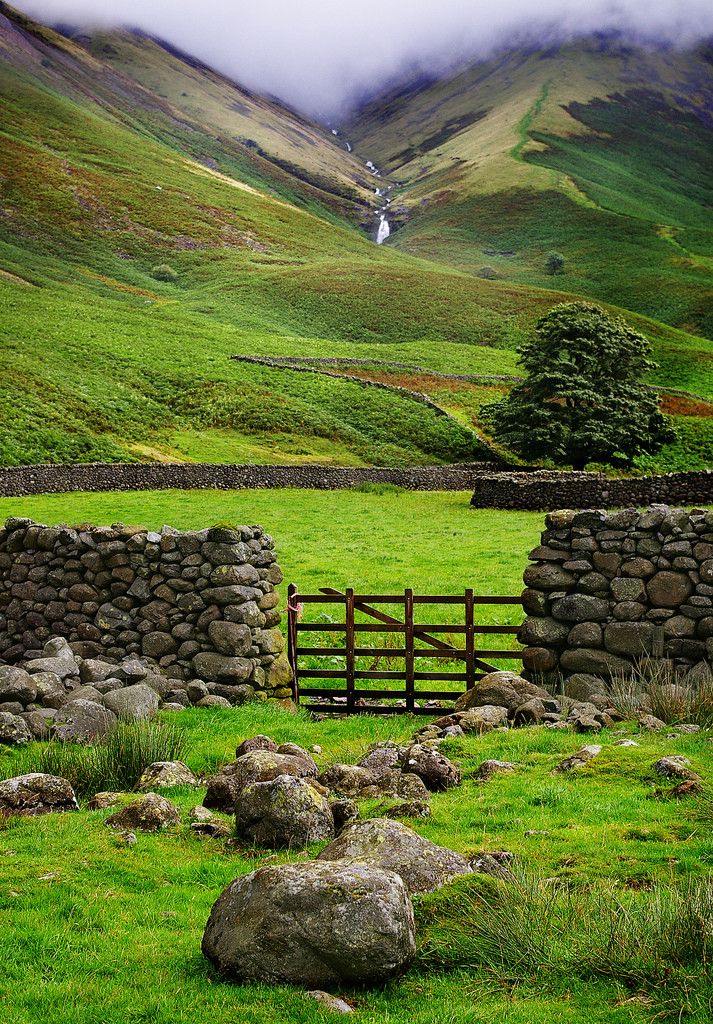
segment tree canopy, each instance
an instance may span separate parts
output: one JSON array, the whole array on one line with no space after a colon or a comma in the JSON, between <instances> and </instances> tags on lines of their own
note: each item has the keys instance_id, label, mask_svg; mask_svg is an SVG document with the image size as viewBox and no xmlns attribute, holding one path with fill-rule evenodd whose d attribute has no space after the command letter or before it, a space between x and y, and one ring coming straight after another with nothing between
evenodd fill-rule
<instances>
[{"instance_id":1,"label":"tree canopy","mask_svg":"<svg viewBox=\"0 0 713 1024\"><path fill-rule=\"evenodd\" d=\"M589 462L604 462L615 465L629 465L638 455L656 452L676 435L660 411L658 397L641 379L654 367L649 340L629 327L622 318L611 316L594 304L578 302L557 305L537 322L534 337L518 350L528 378L512 390L506 399L490 407L489 417L497 440L527 460L547 460L581 469Z\"/></svg>"}]
</instances>

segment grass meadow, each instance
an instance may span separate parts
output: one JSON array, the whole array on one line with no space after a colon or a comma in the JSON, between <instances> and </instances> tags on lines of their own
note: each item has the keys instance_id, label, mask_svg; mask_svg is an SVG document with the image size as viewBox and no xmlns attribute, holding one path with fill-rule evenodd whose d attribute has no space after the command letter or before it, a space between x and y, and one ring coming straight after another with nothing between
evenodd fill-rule
<instances>
[{"instance_id":1,"label":"grass meadow","mask_svg":"<svg viewBox=\"0 0 713 1024\"><path fill-rule=\"evenodd\" d=\"M636 736L639 747L615 747L614 737L603 733L604 754L571 776L551 776L552 768L581 744L581 736L532 728L450 741L446 750L464 768L463 786L432 798L432 818L412 823L420 834L468 854L506 849L516 855L521 882L510 891L477 876L416 900L419 958L407 975L380 991L342 992L356 1006L355 1022L490 1024L495 1020L516 1024L642 1024L657 1020L707 1021L712 993L693 914L688 920L688 943L660 926L682 917L680 892L697 882L703 886L713 864L709 804L695 801L686 805L655 799L651 764L664 753L685 754L708 783L712 781L707 737ZM59 1024L176 1024L266 1024L275 1020L315 1024L330 1018L299 991L283 987L232 985L220 979L200 954L200 939L211 905L228 881L261 865L314 855L318 848L276 854L199 837L188 828L187 811L202 799L202 790L165 790L182 811L182 824L160 835L139 834L136 845L128 847L102 824L108 810L6 821L0 829L0 965L4 1019L10 1024L31 1024L43 1018ZM406 740L417 723L407 717L315 721L259 704L228 711L184 710L169 719L184 731L187 764L206 775L231 758L240 739L262 731L278 740L320 745L319 764L354 760L376 739ZM518 771L481 784L473 777L480 761L492 757L519 762ZM33 749L0 755L4 777L32 767ZM622 955L634 942L638 953L622 965ZM373 800L361 806L363 815L378 812Z\"/></svg>"}]
</instances>

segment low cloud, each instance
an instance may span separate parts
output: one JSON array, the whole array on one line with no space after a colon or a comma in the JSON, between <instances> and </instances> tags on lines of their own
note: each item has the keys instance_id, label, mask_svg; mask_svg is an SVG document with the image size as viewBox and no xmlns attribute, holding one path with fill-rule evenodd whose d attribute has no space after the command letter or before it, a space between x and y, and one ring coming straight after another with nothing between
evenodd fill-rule
<instances>
[{"instance_id":1,"label":"low cloud","mask_svg":"<svg viewBox=\"0 0 713 1024\"><path fill-rule=\"evenodd\" d=\"M160 36L227 73L246 86L278 96L315 116L338 116L355 96L367 94L407 69L438 70L463 57L483 55L494 47L528 37L567 38L596 31L619 31L643 41L665 42L686 47L698 39L713 35L713 3L709 0L598 0L481 0L361 0L357 4L341 0L268 0L255 4L221 0L118 0L108 8L106 0L14 0L19 8L47 22L102 26L131 25Z\"/></svg>"}]
</instances>

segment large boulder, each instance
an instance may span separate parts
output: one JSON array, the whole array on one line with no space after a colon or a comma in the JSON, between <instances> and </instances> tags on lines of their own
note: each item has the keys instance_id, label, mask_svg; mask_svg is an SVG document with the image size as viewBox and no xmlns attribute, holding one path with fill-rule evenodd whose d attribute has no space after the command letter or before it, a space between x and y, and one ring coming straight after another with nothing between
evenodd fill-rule
<instances>
[{"instance_id":1,"label":"large boulder","mask_svg":"<svg viewBox=\"0 0 713 1024\"><path fill-rule=\"evenodd\" d=\"M259 782L271 781L281 775L290 775L296 778L316 778L317 770L313 761L268 750L258 749L242 755L233 762L225 766L221 770L209 783L204 802L205 807L227 813L234 813L237 796L249 785Z\"/></svg>"},{"instance_id":2,"label":"large boulder","mask_svg":"<svg viewBox=\"0 0 713 1024\"><path fill-rule=\"evenodd\" d=\"M159 706L159 696L151 686L141 683L121 689L112 690L104 696L105 706L122 720L137 721L149 719L155 714Z\"/></svg>"},{"instance_id":3,"label":"large boulder","mask_svg":"<svg viewBox=\"0 0 713 1024\"><path fill-rule=\"evenodd\" d=\"M304 846L309 843L331 838L335 831L333 814L328 801L310 782L288 775L282 775L270 781L260 782L245 787L235 800L236 832L238 836L258 845L276 849Z\"/></svg>"},{"instance_id":4,"label":"large boulder","mask_svg":"<svg viewBox=\"0 0 713 1024\"><path fill-rule=\"evenodd\" d=\"M2 711L0 714L0 745L16 746L21 745L25 745L31 741L32 735L27 723L20 717L9 712Z\"/></svg>"},{"instance_id":5,"label":"large boulder","mask_svg":"<svg viewBox=\"0 0 713 1024\"><path fill-rule=\"evenodd\" d=\"M78 804L71 784L63 778L41 773L33 773L0 781L0 814L31 816L55 812L78 810Z\"/></svg>"},{"instance_id":6,"label":"large boulder","mask_svg":"<svg viewBox=\"0 0 713 1024\"><path fill-rule=\"evenodd\" d=\"M401 877L410 893L431 892L458 876L469 874L472 870L466 858L452 850L437 845L422 837L401 822L387 818L376 818L358 822L348 827L318 855L317 861L342 861L363 863L384 870L393 871Z\"/></svg>"},{"instance_id":7,"label":"large boulder","mask_svg":"<svg viewBox=\"0 0 713 1024\"><path fill-rule=\"evenodd\" d=\"M182 761L170 761L168 762L156 762L148 766L142 774L136 789L146 792L155 789L185 786L195 786L199 783L192 771Z\"/></svg>"},{"instance_id":8,"label":"large boulder","mask_svg":"<svg viewBox=\"0 0 713 1024\"><path fill-rule=\"evenodd\" d=\"M180 817L177 809L168 799L156 793L148 793L140 799L129 804L105 820L105 825L118 829L137 829L147 832L157 832L180 822Z\"/></svg>"},{"instance_id":9,"label":"large boulder","mask_svg":"<svg viewBox=\"0 0 713 1024\"><path fill-rule=\"evenodd\" d=\"M73 742L91 744L106 737L117 724L117 716L111 711L95 701L79 699L67 701L60 709L54 711L54 736L63 742Z\"/></svg>"},{"instance_id":10,"label":"large boulder","mask_svg":"<svg viewBox=\"0 0 713 1024\"><path fill-rule=\"evenodd\" d=\"M265 867L235 880L225 889L213 907L203 936L202 951L222 975L243 982L260 982L327 988L361 985L380 985L409 966L415 955L415 933L413 911L406 887L398 875L360 864L310 862Z\"/></svg>"},{"instance_id":11,"label":"large boulder","mask_svg":"<svg viewBox=\"0 0 713 1024\"><path fill-rule=\"evenodd\" d=\"M487 706L505 707L511 718L517 708L532 698L548 699L550 695L547 691L513 672L505 671L496 671L485 675L475 686L460 697L455 704L455 710L458 711Z\"/></svg>"},{"instance_id":12,"label":"large boulder","mask_svg":"<svg viewBox=\"0 0 713 1024\"><path fill-rule=\"evenodd\" d=\"M407 748L402 758L401 766L403 771L418 776L429 791L440 792L458 785L461 780L461 772L457 766L437 750L429 746L417 743Z\"/></svg>"}]
</instances>

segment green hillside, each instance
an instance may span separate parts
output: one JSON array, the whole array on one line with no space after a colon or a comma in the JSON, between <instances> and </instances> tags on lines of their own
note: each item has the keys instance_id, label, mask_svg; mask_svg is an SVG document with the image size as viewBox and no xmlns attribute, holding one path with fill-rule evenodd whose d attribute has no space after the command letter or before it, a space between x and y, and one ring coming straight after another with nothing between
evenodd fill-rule
<instances>
[{"instance_id":1,"label":"green hillside","mask_svg":"<svg viewBox=\"0 0 713 1024\"><path fill-rule=\"evenodd\" d=\"M367 105L346 128L360 150L371 153L403 186L394 197L396 221L401 224L391 243L404 251L478 271L487 268L509 282L567 289L622 306L707 337L713 337L713 52L704 46L692 52L637 50L600 38L560 47L511 53L465 68L438 83L411 83ZM565 255L565 278L553 280L546 272L546 254L553 249Z\"/></svg>"},{"instance_id":2,"label":"green hillside","mask_svg":"<svg viewBox=\"0 0 713 1024\"><path fill-rule=\"evenodd\" d=\"M479 400L437 377L423 382L423 374L516 375L516 348L541 314L576 291L574 278L542 278L537 287L515 280L486 281L473 274L459 243L422 255L402 251L411 227L395 233L395 245L377 247L363 226L376 226L375 197L363 167L328 131L272 101L256 97L203 65L141 34L124 32L67 38L28 20L0 2L0 388L0 462L165 460L409 465L491 458L479 421ZM713 342L634 314L626 315L652 338L661 367L651 381L713 398ZM373 372L360 376L391 387L231 360L231 355L371 359ZM674 411L689 432L674 460L694 467L711 461L707 443L710 405L682 402ZM408 363L419 380L394 380L385 363ZM448 416L408 396L408 390L427 394Z\"/></svg>"}]
</instances>

